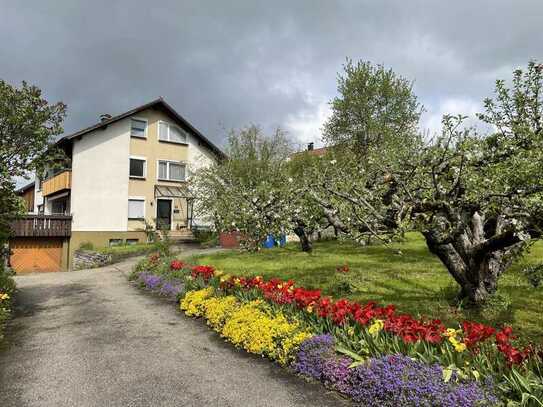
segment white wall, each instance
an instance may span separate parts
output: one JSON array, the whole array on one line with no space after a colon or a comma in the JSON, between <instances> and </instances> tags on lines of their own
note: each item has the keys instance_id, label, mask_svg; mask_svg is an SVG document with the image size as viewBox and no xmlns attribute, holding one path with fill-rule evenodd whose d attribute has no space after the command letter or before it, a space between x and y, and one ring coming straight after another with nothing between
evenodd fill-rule
<instances>
[{"instance_id":1,"label":"white wall","mask_svg":"<svg viewBox=\"0 0 543 407\"><path fill-rule=\"evenodd\" d=\"M41 189L39 190L37 189L39 182L39 181L37 177L35 177L35 183L34 202L34 207L33 211L34 213L38 213L38 206L43 204L44 203L44 199L42 195Z\"/></svg>"},{"instance_id":2,"label":"white wall","mask_svg":"<svg viewBox=\"0 0 543 407\"><path fill-rule=\"evenodd\" d=\"M83 136L81 140L73 142L72 171L71 210L73 218L72 231L126 231L128 219L129 146L130 140L128 119L123 119L109 126L103 130L96 130Z\"/></svg>"},{"instance_id":3,"label":"white wall","mask_svg":"<svg viewBox=\"0 0 543 407\"><path fill-rule=\"evenodd\" d=\"M211 164L218 159L216 157L208 148L199 145L199 139L191 134L189 134L188 139L189 147L188 152L188 156L189 168L193 173L199 169L212 165Z\"/></svg>"},{"instance_id":4,"label":"white wall","mask_svg":"<svg viewBox=\"0 0 543 407\"><path fill-rule=\"evenodd\" d=\"M192 135L189 135L188 141L190 146L188 153L189 169L191 173L196 172L201 169L209 166L218 161L218 159L213 152L204 146L199 146L199 139ZM206 226L211 227L213 224L212 220L205 216L199 216L196 208L198 204L194 204L193 219L192 224L198 226ZM198 196L196 199L206 199L206 197Z\"/></svg>"}]
</instances>

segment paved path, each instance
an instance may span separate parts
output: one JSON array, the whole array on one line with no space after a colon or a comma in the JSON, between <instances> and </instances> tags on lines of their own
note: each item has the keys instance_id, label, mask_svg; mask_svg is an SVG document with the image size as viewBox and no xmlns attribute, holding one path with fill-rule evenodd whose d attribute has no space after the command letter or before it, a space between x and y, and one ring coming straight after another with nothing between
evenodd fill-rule
<instances>
[{"instance_id":1,"label":"paved path","mask_svg":"<svg viewBox=\"0 0 543 407\"><path fill-rule=\"evenodd\" d=\"M1 407L50 406L104 407L111 406L334 406L347 405L345 401L326 391L320 385L307 383L266 360L242 352L225 343L202 322L183 317L173 304L146 294L128 284L126 276L134 263L133 259L123 263L98 269L65 273L34 274L16 277L18 286L16 318L9 325L7 346L0 350L0 403Z\"/></svg>"}]
</instances>

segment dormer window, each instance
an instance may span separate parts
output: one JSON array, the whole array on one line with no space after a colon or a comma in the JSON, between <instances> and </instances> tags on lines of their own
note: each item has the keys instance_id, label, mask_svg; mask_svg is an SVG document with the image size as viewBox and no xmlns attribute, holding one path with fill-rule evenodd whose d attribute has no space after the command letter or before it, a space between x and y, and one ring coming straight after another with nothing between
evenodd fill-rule
<instances>
[{"instance_id":1,"label":"dormer window","mask_svg":"<svg viewBox=\"0 0 543 407\"><path fill-rule=\"evenodd\" d=\"M147 136L147 120L135 118L131 118L131 129L130 133L131 137L142 138L146 138Z\"/></svg>"},{"instance_id":2,"label":"dormer window","mask_svg":"<svg viewBox=\"0 0 543 407\"><path fill-rule=\"evenodd\" d=\"M182 129L178 127L165 122L160 121L159 124L159 136L158 134L159 141L170 142L172 143L185 144L187 143L187 133Z\"/></svg>"}]
</instances>

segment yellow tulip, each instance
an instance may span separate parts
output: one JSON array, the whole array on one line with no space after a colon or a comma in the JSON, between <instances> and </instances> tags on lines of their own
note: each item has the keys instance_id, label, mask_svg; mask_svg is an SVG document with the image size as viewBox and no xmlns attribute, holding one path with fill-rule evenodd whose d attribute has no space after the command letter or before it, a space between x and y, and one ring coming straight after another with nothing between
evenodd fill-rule
<instances>
[{"instance_id":1,"label":"yellow tulip","mask_svg":"<svg viewBox=\"0 0 543 407\"><path fill-rule=\"evenodd\" d=\"M384 323L382 320L376 319L373 323L369 328L368 330L370 334L375 335L377 335L384 327Z\"/></svg>"},{"instance_id":2,"label":"yellow tulip","mask_svg":"<svg viewBox=\"0 0 543 407\"><path fill-rule=\"evenodd\" d=\"M454 347L457 352L462 352L466 350L466 345L463 343L457 343Z\"/></svg>"}]
</instances>

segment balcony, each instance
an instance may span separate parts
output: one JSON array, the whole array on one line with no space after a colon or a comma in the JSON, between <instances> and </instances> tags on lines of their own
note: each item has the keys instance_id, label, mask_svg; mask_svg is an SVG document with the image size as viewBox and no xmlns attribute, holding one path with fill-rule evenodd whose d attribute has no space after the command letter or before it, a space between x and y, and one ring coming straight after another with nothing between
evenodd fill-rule
<instances>
[{"instance_id":1,"label":"balcony","mask_svg":"<svg viewBox=\"0 0 543 407\"><path fill-rule=\"evenodd\" d=\"M12 236L15 237L69 237L71 234L71 225L72 217L70 216L58 215L26 215L11 222Z\"/></svg>"},{"instance_id":2,"label":"balcony","mask_svg":"<svg viewBox=\"0 0 543 407\"><path fill-rule=\"evenodd\" d=\"M71 170L65 170L43 181L42 186L42 194L44 197L49 196L62 191L71 189Z\"/></svg>"}]
</instances>

